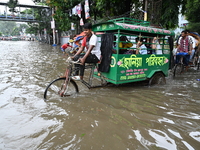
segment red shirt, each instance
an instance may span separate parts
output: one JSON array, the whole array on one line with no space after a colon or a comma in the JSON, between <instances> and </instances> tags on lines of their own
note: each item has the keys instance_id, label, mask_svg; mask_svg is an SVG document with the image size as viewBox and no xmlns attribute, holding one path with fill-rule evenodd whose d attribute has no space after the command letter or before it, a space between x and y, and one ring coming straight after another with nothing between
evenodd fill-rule
<instances>
[{"instance_id":1,"label":"red shirt","mask_svg":"<svg viewBox=\"0 0 200 150\"><path fill-rule=\"evenodd\" d=\"M68 44L64 44L60 47L64 49L65 49L69 47L73 47Z\"/></svg>"}]
</instances>

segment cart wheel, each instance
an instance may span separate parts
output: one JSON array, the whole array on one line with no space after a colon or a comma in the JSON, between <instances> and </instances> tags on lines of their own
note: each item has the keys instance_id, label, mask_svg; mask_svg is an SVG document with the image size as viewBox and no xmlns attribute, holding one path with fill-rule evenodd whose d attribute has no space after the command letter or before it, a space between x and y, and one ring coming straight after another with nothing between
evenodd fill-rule
<instances>
[{"instance_id":1,"label":"cart wheel","mask_svg":"<svg viewBox=\"0 0 200 150\"><path fill-rule=\"evenodd\" d=\"M152 85L162 85L166 84L166 80L164 75L162 74L164 73L157 72L159 73L155 73L151 78L149 81L149 85L151 86Z\"/></svg>"}]
</instances>

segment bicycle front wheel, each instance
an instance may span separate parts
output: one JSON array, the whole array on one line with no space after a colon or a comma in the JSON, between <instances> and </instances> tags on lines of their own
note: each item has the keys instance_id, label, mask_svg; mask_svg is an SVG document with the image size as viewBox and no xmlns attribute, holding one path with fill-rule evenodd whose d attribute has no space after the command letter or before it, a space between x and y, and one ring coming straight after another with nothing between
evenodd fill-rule
<instances>
[{"instance_id":1,"label":"bicycle front wheel","mask_svg":"<svg viewBox=\"0 0 200 150\"><path fill-rule=\"evenodd\" d=\"M78 87L76 83L73 80L69 80L66 85L66 79L65 77L63 78L59 78L54 80L49 84L45 90L44 94L44 98L45 102L47 99L48 101L53 100L57 100L61 98L62 97L74 97L78 92Z\"/></svg>"},{"instance_id":2,"label":"bicycle front wheel","mask_svg":"<svg viewBox=\"0 0 200 150\"><path fill-rule=\"evenodd\" d=\"M184 65L182 64L177 64L174 66L174 70L173 75L174 77L180 75L184 70Z\"/></svg>"}]
</instances>

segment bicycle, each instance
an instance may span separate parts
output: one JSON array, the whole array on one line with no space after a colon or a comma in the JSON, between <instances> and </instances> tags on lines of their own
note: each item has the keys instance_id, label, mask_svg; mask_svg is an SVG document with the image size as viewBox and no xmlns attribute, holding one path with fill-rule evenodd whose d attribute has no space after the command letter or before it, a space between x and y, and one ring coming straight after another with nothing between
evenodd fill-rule
<instances>
[{"instance_id":1,"label":"bicycle","mask_svg":"<svg viewBox=\"0 0 200 150\"><path fill-rule=\"evenodd\" d=\"M182 54L180 53L175 56L180 56L179 61L176 65L175 63L173 74L174 77L183 73L184 71L185 66L184 61L184 56L188 55L184 53Z\"/></svg>"},{"instance_id":2,"label":"bicycle","mask_svg":"<svg viewBox=\"0 0 200 150\"><path fill-rule=\"evenodd\" d=\"M56 79L51 82L50 83L46 88L44 94L44 100L46 101L51 99L51 98L55 99L57 96L57 98L64 97L73 97L77 95L77 93L79 93L78 85L76 84L75 80L72 79L73 76L75 76L76 72L79 71L79 67L76 67L75 64L80 64L79 59L78 61L74 61L70 58L72 57L68 57L67 62L68 64L64 76ZM85 69L91 69L88 81L84 80L81 80L81 84L82 82L87 88L98 87L105 85L106 82L101 75L99 75L100 81L101 79L101 84L99 85L93 85L92 80L93 82L94 70L97 69L99 63L95 64L96 63L91 63L86 65L85 64Z\"/></svg>"},{"instance_id":3,"label":"bicycle","mask_svg":"<svg viewBox=\"0 0 200 150\"><path fill-rule=\"evenodd\" d=\"M199 70L200 66L200 55L199 57L198 53L195 52L194 60L193 63L195 68L196 66L196 70Z\"/></svg>"}]
</instances>

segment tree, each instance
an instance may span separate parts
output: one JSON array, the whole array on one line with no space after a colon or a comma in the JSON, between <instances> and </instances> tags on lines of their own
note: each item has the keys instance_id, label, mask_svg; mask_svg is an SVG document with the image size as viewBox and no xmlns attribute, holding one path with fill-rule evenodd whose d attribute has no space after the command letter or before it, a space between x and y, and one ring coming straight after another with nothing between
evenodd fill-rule
<instances>
[{"instance_id":1,"label":"tree","mask_svg":"<svg viewBox=\"0 0 200 150\"><path fill-rule=\"evenodd\" d=\"M124 0L122 4L122 1L120 0L115 0L111 1L105 0L96 0L96 6L99 11L101 10L102 14L101 16L104 18L117 16L121 16L123 14L127 12L130 12L132 6L135 1L135 3L138 1L128 0ZM130 13L129 14L130 16Z\"/></svg>"},{"instance_id":2,"label":"tree","mask_svg":"<svg viewBox=\"0 0 200 150\"><path fill-rule=\"evenodd\" d=\"M13 30L16 26L16 23L11 21L4 21L2 22L1 20L0 25L0 32L1 32L5 35L11 35L11 34Z\"/></svg>"},{"instance_id":3,"label":"tree","mask_svg":"<svg viewBox=\"0 0 200 150\"><path fill-rule=\"evenodd\" d=\"M20 36L22 32L23 34L25 30L26 31L27 28L28 30L28 25L26 24L19 24L15 27L14 27L11 33L12 36Z\"/></svg>"},{"instance_id":4,"label":"tree","mask_svg":"<svg viewBox=\"0 0 200 150\"><path fill-rule=\"evenodd\" d=\"M28 23L29 27L27 30L27 33L34 34L38 34L38 32L42 34L45 28L46 29L48 34L49 33L51 32L50 22L52 17L51 15L51 11L50 9L42 8L34 8L34 12L35 20L37 20L40 22L34 23L30 22ZM33 8L25 10L23 12L28 14L32 14L33 10Z\"/></svg>"},{"instance_id":5,"label":"tree","mask_svg":"<svg viewBox=\"0 0 200 150\"><path fill-rule=\"evenodd\" d=\"M182 13L185 9L185 1L187 0L162 0L162 4L161 8L162 8L160 13L161 15L160 23L162 26L163 27L167 29L176 29L174 28L178 27L178 17L179 13Z\"/></svg>"},{"instance_id":6,"label":"tree","mask_svg":"<svg viewBox=\"0 0 200 150\"><path fill-rule=\"evenodd\" d=\"M145 1L147 1L147 3L148 21L151 21L153 24L160 25L165 28L170 29L172 29L178 26L178 19L179 9L181 5L183 10L184 10L186 3L187 0L123 0L125 1L117 0L89 0L90 6L90 13L91 19L89 20L85 20L85 22L88 21L92 22L97 22L97 20L103 20L105 21L109 19L120 17L130 17L138 19L142 19L141 14L143 15L143 11L145 6ZM70 29L70 23L74 21L77 25L78 24L80 19L78 16L70 16L69 13L71 9L79 3L82 2L82 6L84 1L82 0L48 0L47 4L51 7L55 8L55 12L53 15L57 23L57 25L62 31L66 31ZM37 2L41 0L33 0Z\"/></svg>"},{"instance_id":7,"label":"tree","mask_svg":"<svg viewBox=\"0 0 200 150\"><path fill-rule=\"evenodd\" d=\"M0 22L0 32L2 32L2 34L6 35L10 36L9 35L13 36L20 35L20 32L23 32L23 29L27 29L28 28L27 24L16 24L16 22L8 21L3 21L5 22Z\"/></svg>"},{"instance_id":8,"label":"tree","mask_svg":"<svg viewBox=\"0 0 200 150\"><path fill-rule=\"evenodd\" d=\"M189 24L187 28L191 31L194 31L200 33L200 27L199 29L200 23L200 0L187 0L186 8L187 12L186 10L185 13L184 13L186 17L186 18L189 22Z\"/></svg>"},{"instance_id":9,"label":"tree","mask_svg":"<svg viewBox=\"0 0 200 150\"><path fill-rule=\"evenodd\" d=\"M85 22L89 21L91 22L95 22L100 19L105 18L105 20L107 20L114 16L123 14L127 12L127 11L130 12L131 6L133 4L132 0L126 0L123 2L123 5L121 5L122 3L120 0L106 1L108 0L90 0L90 11L91 19L87 20L84 19L84 8L81 15L84 21ZM83 9L84 5L84 2L81 0L51 0L46 3L49 5L49 6L55 8L55 12L53 15L53 16L56 21L58 27L63 31L65 31L69 30L71 26L71 22L73 22L79 26L80 19L78 16L70 15L70 12L73 7L80 3L81 3ZM37 2L41 0L35 0Z\"/></svg>"},{"instance_id":10,"label":"tree","mask_svg":"<svg viewBox=\"0 0 200 150\"><path fill-rule=\"evenodd\" d=\"M200 33L200 27L199 29L200 25L200 22L195 22L197 23L190 22L192 23L189 23L187 27L186 27L189 31L194 32Z\"/></svg>"},{"instance_id":11,"label":"tree","mask_svg":"<svg viewBox=\"0 0 200 150\"><path fill-rule=\"evenodd\" d=\"M64 31L68 31L69 30L71 26L71 22L73 22L77 23L80 19L78 16L70 15L70 12L73 7L81 2L83 0L52 0L47 4L50 6L54 8L55 10L55 14L54 12L53 16L56 21L57 25L58 26L60 30Z\"/></svg>"},{"instance_id":12,"label":"tree","mask_svg":"<svg viewBox=\"0 0 200 150\"><path fill-rule=\"evenodd\" d=\"M7 2L9 9L10 7L9 11L14 12L12 13L16 12L15 7L17 6L18 0L9 0L8 4Z\"/></svg>"},{"instance_id":13,"label":"tree","mask_svg":"<svg viewBox=\"0 0 200 150\"><path fill-rule=\"evenodd\" d=\"M198 22L200 22L200 12L199 14L200 10L200 0L187 0L186 9L188 11L185 11L185 14L187 18L187 20L193 23Z\"/></svg>"}]
</instances>

